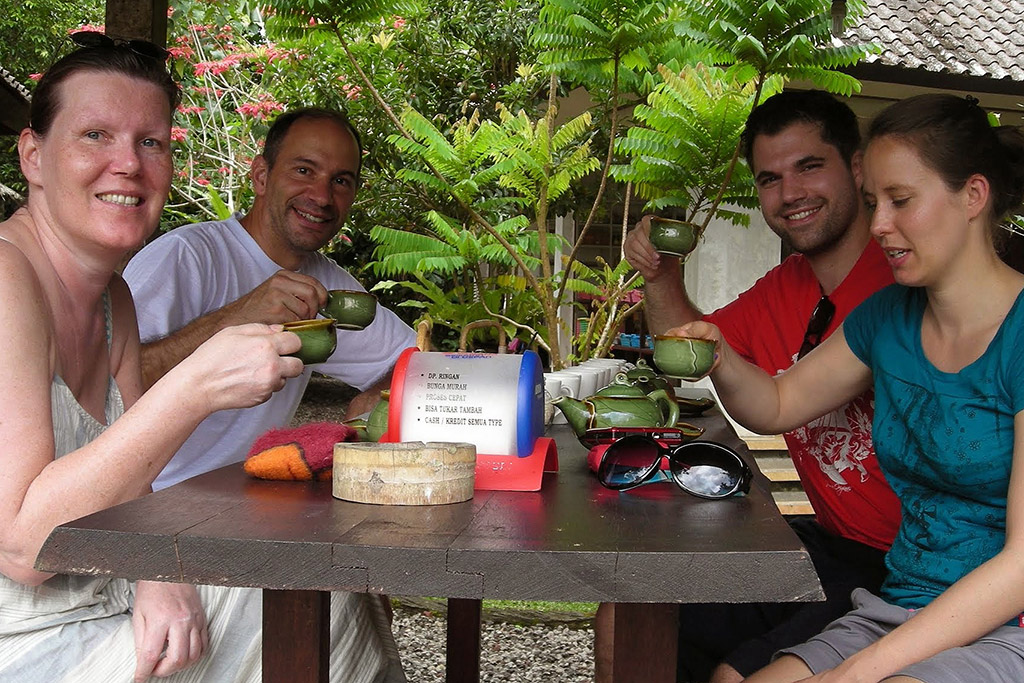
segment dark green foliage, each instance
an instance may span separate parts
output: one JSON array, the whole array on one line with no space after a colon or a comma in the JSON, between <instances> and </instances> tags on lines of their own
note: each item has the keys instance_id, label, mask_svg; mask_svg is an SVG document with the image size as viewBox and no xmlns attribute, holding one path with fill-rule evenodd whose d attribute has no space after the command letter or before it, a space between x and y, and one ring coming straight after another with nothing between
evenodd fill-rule
<instances>
[{"instance_id":1,"label":"dark green foliage","mask_svg":"<svg viewBox=\"0 0 1024 683\"><path fill-rule=\"evenodd\" d=\"M834 69L854 64L877 48L870 46L835 45L831 32L831 0L721 0L709 3L698 0L685 0L681 3L686 19L676 24L681 37L712 50L716 57L715 64L731 66L730 76L740 81L764 82L768 77L778 76L788 80L806 80L821 88L847 96L859 91L859 81ZM849 26L862 12L864 5L861 0L848 0L846 21Z\"/></svg>"},{"instance_id":2,"label":"dark green foliage","mask_svg":"<svg viewBox=\"0 0 1024 683\"><path fill-rule=\"evenodd\" d=\"M85 25L98 25L103 23L104 11L104 0L11 0L4 3L0 18L0 66L7 70L18 83L30 88L33 84L32 75L40 73L72 47L66 35L69 29ZM17 136L0 137L0 184L23 197L27 188L21 175L16 146ZM0 186L0 203L6 216L17 205L12 196Z\"/></svg>"},{"instance_id":3,"label":"dark green foliage","mask_svg":"<svg viewBox=\"0 0 1024 683\"><path fill-rule=\"evenodd\" d=\"M67 37L67 30L85 25L103 25L105 3L101 0L13 0L5 3L0 16L0 43L4 48L0 53L0 65L9 71L21 83L28 84L31 74L43 72L51 64L73 47Z\"/></svg>"},{"instance_id":4,"label":"dark green foliage","mask_svg":"<svg viewBox=\"0 0 1024 683\"><path fill-rule=\"evenodd\" d=\"M172 39L193 23L229 28L258 55L238 62L231 91L210 104L226 114L222 122L203 121L198 113L182 113L177 125L204 130L179 148L200 170L186 180L195 192L187 201L182 187L166 214L183 223L248 204L243 168L267 124L238 115L247 94L286 106L317 105L344 109L362 134L364 150L362 185L344 235L329 246L329 254L370 286L378 277L403 278L378 284L377 292L412 318L423 313L453 328L476 318L500 316L509 334L557 343L559 321L553 307L564 287L608 303L593 310L592 338L577 340L577 357L599 352L624 309L617 299L640 284L625 263L568 264L571 278L550 271L557 239L546 233L549 219L573 209L580 223L592 202L596 218L630 192L647 201L646 208L746 222L746 215L720 206L754 206L747 169L736 166L737 135L752 105L793 78L845 95L857 91L857 81L833 69L857 62L869 48L842 46L831 40L830 0L274 0L219 3L196 0L173 0ZM26 0L0 21L0 38L6 27L47 27L29 37L36 47L16 51L27 58L60 42L71 12L103 4ZM591 111L550 128L544 107L550 86L559 91L583 85L594 99ZM33 20L11 23L11 17L36 17L44 6L61 9L52 21ZM192 66L176 60L177 75L190 84ZM856 20L863 0L848 0L848 23ZM265 58L270 48L295 51L286 58ZM224 141L232 141L232 165L225 164ZM7 44L20 45L22 36L11 35ZM608 182L594 171L611 170Z\"/></svg>"},{"instance_id":5,"label":"dark green foliage","mask_svg":"<svg viewBox=\"0 0 1024 683\"><path fill-rule=\"evenodd\" d=\"M671 3L658 0L547 0L542 7L539 23L533 35L533 44L543 48L539 59L549 73L555 73L570 83L584 86L598 98L609 92L644 93L644 76L656 68L671 48L666 45L674 40Z\"/></svg>"},{"instance_id":6,"label":"dark green foliage","mask_svg":"<svg viewBox=\"0 0 1024 683\"><path fill-rule=\"evenodd\" d=\"M612 168L612 176L621 182L632 182L638 197L649 200L644 211L656 212L669 208L682 209L686 220L692 221L708 212L727 176L739 136L753 103L753 86L743 87L727 78L721 68L686 68L678 75L662 67L663 81L649 97L649 105L638 105L633 114L641 124L630 129L626 137L619 140L616 147L631 163ZM724 198L725 202L749 208L756 208L756 195L749 172L744 165L733 172ZM719 211L719 215L744 225L750 223L748 214Z\"/></svg>"}]
</instances>

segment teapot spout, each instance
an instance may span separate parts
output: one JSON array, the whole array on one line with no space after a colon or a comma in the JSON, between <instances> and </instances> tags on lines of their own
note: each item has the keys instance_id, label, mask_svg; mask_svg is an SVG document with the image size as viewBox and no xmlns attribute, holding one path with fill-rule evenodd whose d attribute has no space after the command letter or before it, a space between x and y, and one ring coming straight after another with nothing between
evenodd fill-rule
<instances>
[{"instance_id":1,"label":"teapot spout","mask_svg":"<svg viewBox=\"0 0 1024 683\"><path fill-rule=\"evenodd\" d=\"M567 422L579 438L582 437L587 430L590 419L591 412L586 402L567 396L559 396L552 401L552 404L561 411L566 418Z\"/></svg>"}]
</instances>

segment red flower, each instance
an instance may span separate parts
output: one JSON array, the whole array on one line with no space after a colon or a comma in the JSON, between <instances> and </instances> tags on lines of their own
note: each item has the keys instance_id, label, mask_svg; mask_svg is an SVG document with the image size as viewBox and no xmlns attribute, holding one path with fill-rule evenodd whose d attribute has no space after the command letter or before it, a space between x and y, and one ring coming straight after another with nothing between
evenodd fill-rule
<instances>
[{"instance_id":1,"label":"red flower","mask_svg":"<svg viewBox=\"0 0 1024 683\"><path fill-rule=\"evenodd\" d=\"M256 102L245 103L236 108L236 113L266 121L272 113L276 111L284 111L284 105L271 99L265 99Z\"/></svg>"},{"instance_id":2,"label":"red flower","mask_svg":"<svg viewBox=\"0 0 1024 683\"><path fill-rule=\"evenodd\" d=\"M199 62L195 64L194 71L195 75L201 77L208 73L214 75L219 75L227 71L235 65L234 61L227 59L208 62Z\"/></svg>"},{"instance_id":3,"label":"red flower","mask_svg":"<svg viewBox=\"0 0 1024 683\"><path fill-rule=\"evenodd\" d=\"M80 32L94 32L105 33L105 24L98 25L86 24L79 27L72 28L67 31L68 35Z\"/></svg>"},{"instance_id":4,"label":"red flower","mask_svg":"<svg viewBox=\"0 0 1024 683\"><path fill-rule=\"evenodd\" d=\"M176 142L182 142L186 139L188 130L186 128L178 127L172 127L170 133L171 141Z\"/></svg>"},{"instance_id":5,"label":"red flower","mask_svg":"<svg viewBox=\"0 0 1024 683\"><path fill-rule=\"evenodd\" d=\"M271 62L299 55L296 49L282 49L272 44L268 44L264 51L267 60Z\"/></svg>"},{"instance_id":6,"label":"red flower","mask_svg":"<svg viewBox=\"0 0 1024 683\"><path fill-rule=\"evenodd\" d=\"M38 81L42 78L43 74L41 73L32 73L29 75L29 79L33 81Z\"/></svg>"},{"instance_id":7,"label":"red flower","mask_svg":"<svg viewBox=\"0 0 1024 683\"><path fill-rule=\"evenodd\" d=\"M346 96L350 100L355 100L359 98L361 91L361 87L357 85L351 84L346 84L341 87Z\"/></svg>"},{"instance_id":8,"label":"red flower","mask_svg":"<svg viewBox=\"0 0 1024 683\"><path fill-rule=\"evenodd\" d=\"M399 16L394 21L392 25L395 30L401 31L406 24L406 20Z\"/></svg>"},{"instance_id":9,"label":"red flower","mask_svg":"<svg viewBox=\"0 0 1024 683\"><path fill-rule=\"evenodd\" d=\"M188 46L182 47L168 47L167 50L171 57L176 58L182 58L188 60L192 59L195 55L194 50Z\"/></svg>"}]
</instances>

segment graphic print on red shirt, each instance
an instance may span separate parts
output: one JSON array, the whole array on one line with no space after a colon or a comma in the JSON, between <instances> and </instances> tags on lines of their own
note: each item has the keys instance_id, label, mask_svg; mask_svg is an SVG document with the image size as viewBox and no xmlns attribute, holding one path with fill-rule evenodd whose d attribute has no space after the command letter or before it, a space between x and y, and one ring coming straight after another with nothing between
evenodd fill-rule
<instances>
[{"instance_id":1,"label":"graphic print on red shirt","mask_svg":"<svg viewBox=\"0 0 1024 683\"><path fill-rule=\"evenodd\" d=\"M850 403L784 435L790 453L804 489L820 523L829 531L880 549L888 549L900 520L899 502L887 484L875 458L871 442L871 423L873 415L873 393L868 391ZM820 285L804 256L795 253L765 275L735 301L704 317L719 327L728 343L742 356L774 376L795 363L811 315L821 296ZM871 294L894 281L879 244L872 240L844 281L829 296L837 310L825 336L831 335L849 312Z\"/></svg>"}]
</instances>

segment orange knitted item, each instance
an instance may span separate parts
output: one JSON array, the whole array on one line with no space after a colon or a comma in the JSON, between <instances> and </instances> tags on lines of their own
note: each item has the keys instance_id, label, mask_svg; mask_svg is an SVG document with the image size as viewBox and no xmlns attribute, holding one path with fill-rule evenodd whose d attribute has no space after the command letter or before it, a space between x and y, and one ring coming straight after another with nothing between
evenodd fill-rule
<instances>
[{"instance_id":1,"label":"orange knitted item","mask_svg":"<svg viewBox=\"0 0 1024 683\"><path fill-rule=\"evenodd\" d=\"M356 440L356 431L347 426L331 422L318 422L304 425L296 428L274 429L268 431L254 442L244 464L245 471L252 476L263 479L286 480L329 480L332 475L334 443Z\"/></svg>"}]
</instances>

